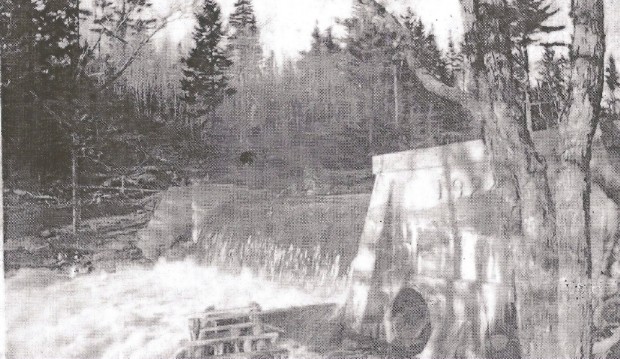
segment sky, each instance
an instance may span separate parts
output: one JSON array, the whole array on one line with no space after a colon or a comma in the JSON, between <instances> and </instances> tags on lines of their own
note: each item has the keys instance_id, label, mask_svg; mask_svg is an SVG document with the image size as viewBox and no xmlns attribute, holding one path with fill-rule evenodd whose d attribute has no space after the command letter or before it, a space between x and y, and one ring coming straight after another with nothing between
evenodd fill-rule
<instances>
[{"instance_id":1,"label":"sky","mask_svg":"<svg viewBox=\"0 0 620 359\"><path fill-rule=\"evenodd\" d=\"M335 25L335 35L343 35L343 30L336 25L337 20L351 16L353 0L253 0L257 18L261 28L261 40L267 53L273 51L279 60L289 57L295 58L302 51L309 49L312 29L318 24L321 30ZM428 28L432 28L437 38L440 47L445 48L450 37L459 40L463 32L459 0L380 0L391 13L402 14L410 6ZM165 35L175 43L189 39L194 25L190 10L192 2L201 0L153 0L155 8L163 14L171 7L185 2L185 16L170 25ZM620 0L606 0L606 21L608 49L615 54L620 54L620 24L612 14L620 14ZM556 24L569 24L568 9L571 0L549 0L562 10L552 21ZM235 0L218 0L226 17L232 11ZM555 37L570 43L570 32L565 31ZM536 58L536 48L532 57Z\"/></svg>"}]
</instances>

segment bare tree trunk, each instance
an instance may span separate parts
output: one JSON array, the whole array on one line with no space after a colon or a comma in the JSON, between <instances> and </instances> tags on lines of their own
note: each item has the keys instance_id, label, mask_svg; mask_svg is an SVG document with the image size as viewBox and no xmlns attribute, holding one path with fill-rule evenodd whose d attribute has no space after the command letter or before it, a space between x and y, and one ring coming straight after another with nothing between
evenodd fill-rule
<instances>
[{"instance_id":1,"label":"bare tree trunk","mask_svg":"<svg viewBox=\"0 0 620 359\"><path fill-rule=\"evenodd\" d=\"M495 19L484 19L480 11L482 4L500 6L504 3L500 0L461 0L466 20L464 25L467 32L475 32L481 21L487 21L486 26L491 26L495 42L502 46L489 50L479 43L476 56L470 59L479 100L479 113L483 120L484 138L495 169L496 187L503 197L505 223L504 234L512 249L515 268L514 278L519 334L522 356L528 358L542 358L553 357L557 352L557 329L558 325L557 300L557 243L555 239L555 215L549 182L547 177L545 160L536 151L526 122L523 118L518 88L515 83L511 59L511 45L509 36Z\"/></svg>"},{"instance_id":2,"label":"bare tree trunk","mask_svg":"<svg viewBox=\"0 0 620 359\"><path fill-rule=\"evenodd\" d=\"M559 242L560 276L559 290L560 346L564 358L590 358L592 350L592 260L590 230L590 199L591 181L590 162L592 154L592 143L597 125L603 88L605 43L604 26L604 0L572 0L571 16L575 25L571 56L571 84L569 106L567 116L560 121L559 126L560 140L559 145L560 163L555 191L557 219L557 233Z\"/></svg>"},{"instance_id":3,"label":"bare tree trunk","mask_svg":"<svg viewBox=\"0 0 620 359\"><path fill-rule=\"evenodd\" d=\"M398 68L397 70L398 65L397 64L393 64L393 81L394 103L394 123L395 127L398 127L399 123L399 113L398 92Z\"/></svg>"},{"instance_id":4,"label":"bare tree trunk","mask_svg":"<svg viewBox=\"0 0 620 359\"><path fill-rule=\"evenodd\" d=\"M72 228L74 235L78 232L80 224L80 205L78 187L78 167L77 150L75 144L73 144L71 152L72 166ZM75 141L75 134L73 137L73 141Z\"/></svg>"},{"instance_id":5,"label":"bare tree trunk","mask_svg":"<svg viewBox=\"0 0 620 359\"><path fill-rule=\"evenodd\" d=\"M525 78L525 111L526 121L527 127L530 133L530 135L533 134L533 125L531 105L531 98L530 77L529 54L527 43L523 47L524 60Z\"/></svg>"},{"instance_id":6,"label":"bare tree trunk","mask_svg":"<svg viewBox=\"0 0 620 359\"><path fill-rule=\"evenodd\" d=\"M518 94L508 73L497 73L499 54L490 54L485 57L486 76L480 75L476 77L483 103L482 112L486 114L484 130L485 141L492 160L497 189L502 197L504 205L502 210L505 223L504 234L512 249L515 266L515 298L517 310L520 343L523 357L532 358L543 358L552 357L557 351L557 297L556 293L557 273L557 247L554 234L555 219L550 187L546 175L546 164L536 151L525 122L519 116L518 103L511 103L510 94ZM490 82L496 86L488 86Z\"/></svg>"}]
</instances>

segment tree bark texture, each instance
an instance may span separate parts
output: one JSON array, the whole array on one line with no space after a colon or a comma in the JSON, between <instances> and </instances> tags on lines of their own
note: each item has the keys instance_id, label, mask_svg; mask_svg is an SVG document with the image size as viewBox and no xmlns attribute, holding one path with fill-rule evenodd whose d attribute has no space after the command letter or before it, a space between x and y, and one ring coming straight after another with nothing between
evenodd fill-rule
<instances>
[{"instance_id":1,"label":"tree bark texture","mask_svg":"<svg viewBox=\"0 0 620 359\"><path fill-rule=\"evenodd\" d=\"M72 228L74 235L78 232L80 224L80 203L79 199L78 178L78 159L77 150L74 145L71 150L72 168ZM75 136L73 136L74 140L75 142Z\"/></svg>"},{"instance_id":2,"label":"tree bark texture","mask_svg":"<svg viewBox=\"0 0 620 359\"><path fill-rule=\"evenodd\" d=\"M561 325L559 335L561 354L564 358L590 358L592 350L592 260L590 228L590 194L592 178L590 168L590 162L592 155L592 144L597 125L603 88L605 43L604 26L604 0L573 0L571 4L571 15L574 26L574 33L571 51L571 66L570 99L566 114L559 124L560 140L558 146L560 159L555 188L555 196L557 219L557 235L559 243L560 277L559 288L559 316Z\"/></svg>"},{"instance_id":3,"label":"tree bark texture","mask_svg":"<svg viewBox=\"0 0 620 359\"><path fill-rule=\"evenodd\" d=\"M513 253L515 298L522 355L529 358L540 358L553 357L557 351L557 296L556 292L557 274L557 243L555 239L555 215L545 160L536 151L519 102L520 95L514 79L510 38L498 21L485 12L485 7L502 6L503 0L462 0L465 23L465 31L482 41L481 36L489 36L484 40L494 45L476 44L478 49L471 59L481 115L483 123L484 139L495 170L496 187L503 199L504 205L503 211L505 227L504 240L509 241Z\"/></svg>"}]
</instances>

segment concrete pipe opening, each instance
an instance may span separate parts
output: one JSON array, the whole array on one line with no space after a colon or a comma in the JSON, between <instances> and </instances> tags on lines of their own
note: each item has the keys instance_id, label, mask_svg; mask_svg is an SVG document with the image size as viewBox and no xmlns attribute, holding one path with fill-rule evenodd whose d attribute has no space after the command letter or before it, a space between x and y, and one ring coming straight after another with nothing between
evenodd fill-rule
<instances>
[{"instance_id":1,"label":"concrete pipe opening","mask_svg":"<svg viewBox=\"0 0 620 359\"><path fill-rule=\"evenodd\" d=\"M403 288L398 293L394 299L390 308L389 315L391 338L390 344L395 352L404 355L416 355L423 351L431 335L432 330L429 309L426 302L420 293L411 288Z\"/></svg>"}]
</instances>

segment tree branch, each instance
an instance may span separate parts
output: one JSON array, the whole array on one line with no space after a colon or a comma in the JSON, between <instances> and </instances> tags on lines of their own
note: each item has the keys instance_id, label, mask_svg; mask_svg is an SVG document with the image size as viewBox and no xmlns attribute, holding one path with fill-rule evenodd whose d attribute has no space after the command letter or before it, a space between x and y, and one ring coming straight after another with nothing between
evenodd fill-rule
<instances>
[{"instance_id":1,"label":"tree branch","mask_svg":"<svg viewBox=\"0 0 620 359\"><path fill-rule=\"evenodd\" d=\"M424 88L428 91L444 99L460 105L465 109L475 115L475 107L478 107L479 101L467 92L463 91L458 88L449 86L435 78L426 70L422 68L416 68L414 71L418 80L419 80ZM471 116L476 120L478 116Z\"/></svg>"},{"instance_id":2,"label":"tree branch","mask_svg":"<svg viewBox=\"0 0 620 359\"><path fill-rule=\"evenodd\" d=\"M593 354L595 354L596 358L606 358L607 353L612 347L620 342L620 328L615 328L617 329L612 330L613 335L600 341L594 343L593 348Z\"/></svg>"},{"instance_id":3,"label":"tree branch","mask_svg":"<svg viewBox=\"0 0 620 359\"><path fill-rule=\"evenodd\" d=\"M458 104L471 113L474 119L478 118L477 113L479 106L478 100L473 96L467 92L455 87L450 87L434 77L425 69L421 65L415 53L409 49L405 49L405 57L408 65L422 85L426 90L444 99ZM398 36L397 42L403 42L407 43L412 41L410 32L398 19L375 0L357 0L357 6L362 9L369 15L374 24L381 26L394 33Z\"/></svg>"},{"instance_id":4,"label":"tree branch","mask_svg":"<svg viewBox=\"0 0 620 359\"><path fill-rule=\"evenodd\" d=\"M135 60L140 53L142 49L154 36L157 33L166 26L168 22L164 21L147 37L140 42L136 48L132 53L127 60L116 73L109 78L103 85L98 88L97 92L100 92L106 89L122 76L125 71Z\"/></svg>"},{"instance_id":5,"label":"tree branch","mask_svg":"<svg viewBox=\"0 0 620 359\"><path fill-rule=\"evenodd\" d=\"M69 133L64 134L69 137L74 130L73 124L69 122L68 122L61 116L52 109L52 108L39 98L39 97L34 91L30 91L30 93L35 99L36 100L40 102L45 109L56 121L59 125L69 132Z\"/></svg>"},{"instance_id":6,"label":"tree branch","mask_svg":"<svg viewBox=\"0 0 620 359\"><path fill-rule=\"evenodd\" d=\"M599 186L607 196L612 200L620 207L620 146L616 143L620 138L620 130L614 125L612 121L606 120L601 120L599 124L601 137L597 141L601 141L605 151L603 156L593 156L591 162L591 172L593 182Z\"/></svg>"},{"instance_id":7,"label":"tree branch","mask_svg":"<svg viewBox=\"0 0 620 359\"><path fill-rule=\"evenodd\" d=\"M120 78L127 68L134 62L144 46L149 43L152 38L160 31L164 28L170 23L170 18L176 13L171 11L162 21L150 34L139 43L127 60L116 73L109 78L103 85L98 88L98 93L106 89L116 81Z\"/></svg>"}]
</instances>

